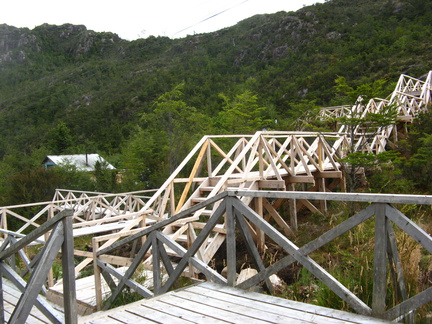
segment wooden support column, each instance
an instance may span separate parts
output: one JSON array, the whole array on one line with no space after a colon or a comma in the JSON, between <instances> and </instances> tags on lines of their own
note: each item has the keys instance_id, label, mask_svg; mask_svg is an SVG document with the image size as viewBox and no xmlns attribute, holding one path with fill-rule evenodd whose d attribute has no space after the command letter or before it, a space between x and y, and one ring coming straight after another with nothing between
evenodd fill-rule
<instances>
[{"instance_id":1,"label":"wooden support column","mask_svg":"<svg viewBox=\"0 0 432 324\"><path fill-rule=\"evenodd\" d=\"M319 178L319 183L320 191L322 192L326 192L326 182L325 178L321 178L320 180ZM327 201L325 200L321 200L320 203L320 208L322 213L326 213L327 211Z\"/></svg>"},{"instance_id":2,"label":"wooden support column","mask_svg":"<svg viewBox=\"0 0 432 324\"><path fill-rule=\"evenodd\" d=\"M47 281L48 288L53 286L54 284L54 280L53 271L52 267L49 271ZM48 220L54 217L54 207L55 206L51 205L48 211ZM49 236L49 233L45 234L45 241L47 241Z\"/></svg>"},{"instance_id":3,"label":"wooden support column","mask_svg":"<svg viewBox=\"0 0 432 324\"><path fill-rule=\"evenodd\" d=\"M318 149L318 162L321 173L323 170L324 150L322 140L323 139L319 138L318 146L317 151ZM319 191L324 192L326 192L326 183L325 178L321 177L323 178L318 179L318 183ZM321 200L320 203L320 208L322 213L328 212L327 211L327 201L325 200Z\"/></svg>"},{"instance_id":4,"label":"wooden support column","mask_svg":"<svg viewBox=\"0 0 432 324\"><path fill-rule=\"evenodd\" d=\"M4 304L3 287L3 274L0 267L0 323L5 323L4 312Z\"/></svg>"},{"instance_id":5,"label":"wooden support column","mask_svg":"<svg viewBox=\"0 0 432 324\"><path fill-rule=\"evenodd\" d=\"M290 217L290 223L291 227L293 230L297 230L298 229L297 218L297 206L296 208L297 200L295 199L289 199ZM293 184L288 185L291 187L291 191L295 191L295 185Z\"/></svg>"},{"instance_id":6,"label":"wooden support column","mask_svg":"<svg viewBox=\"0 0 432 324\"><path fill-rule=\"evenodd\" d=\"M161 286L161 266L160 261L159 242L157 236L158 235L152 235L152 258L153 272L153 276L154 296L159 295L159 293Z\"/></svg>"},{"instance_id":7,"label":"wooden support column","mask_svg":"<svg viewBox=\"0 0 432 324\"><path fill-rule=\"evenodd\" d=\"M236 282L236 248L235 227L236 225L234 211L233 213L232 198L228 196L225 200L226 206L226 233L227 233L226 237L227 259L227 282L229 286L234 286Z\"/></svg>"},{"instance_id":8,"label":"wooden support column","mask_svg":"<svg viewBox=\"0 0 432 324\"><path fill-rule=\"evenodd\" d=\"M263 149L263 142L262 144L263 138L260 136L258 148L259 164L259 177L262 179L264 175L264 166Z\"/></svg>"},{"instance_id":9,"label":"wooden support column","mask_svg":"<svg viewBox=\"0 0 432 324\"><path fill-rule=\"evenodd\" d=\"M375 204L375 235L374 258L374 280L373 285L372 308L372 316L379 317L383 317L386 310L386 291L387 287L386 283L387 279L387 234L388 220L385 214L386 204Z\"/></svg>"},{"instance_id":10,"label":"wooden support column","mask_svg":"<svg viewBox=\"0 0 432 324\"><path fill-rule=\"evenodd\" d=\"M97 254L99 247L99 243L95 239L97 238L95 237L94 236L92 240L93 258L94 275L95 285L96 309L99 311L102 310L103 304L102 290L101 271L97 263Z\"/></svg>"},{"instance_id":11,"label":"wooden support column","mask_svg":"<svg viewBox=\"0 0 432 324\"><path fill-rule=\"evenodd\" d=\"M258 227L260 226L255 226L256 231L257 235L257 246L259 250L262 254L265 250L265 233ZM259 216L263 218L263 198L261 197L256 197L255 199L255 203L256 211Z\"/></svg>"},{"instance_id":12,"label":"wooden support column","mask_svg":"<svg viewBox=\"0 0 432 324\"><path fill-rule=\"evenodd\" d=\"M73 221L73 211L70 211L70 215L63 219L64 237L62 248L62 260L63 282L63 291L64 309L65 323L70 324L76 324L78 321L77 317L76 300L75 270L74 255L74 250L73 227L72 225Z\"/></svg>"}]
</instances>

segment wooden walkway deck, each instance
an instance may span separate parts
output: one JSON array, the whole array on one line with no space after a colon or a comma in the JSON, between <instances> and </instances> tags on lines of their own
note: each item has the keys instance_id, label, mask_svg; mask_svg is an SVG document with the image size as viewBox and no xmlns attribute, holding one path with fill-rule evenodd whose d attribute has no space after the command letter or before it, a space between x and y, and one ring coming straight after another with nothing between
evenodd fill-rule
<instances>
[{"instance_id":1,"label":"wooden walkway deck","mask_svg":"<svg viewBox=\"0 0 432 324\"><path fill-rule=\"evenodd\" d=\"M8 280L3 278L3 298L5 311L4 313L5 317L5 321L8 322L13 311L22 293ZM35 324L46 324L53 323L34 305L29 316L26 321L26 323ZM59 318L63 318L63 310L59 307L52 304L53 308L55 307Z\"/></svg>"},{"instance_id":2,"label":"wooden walkway deck","mask_svg":"<svg viewBox=\"0 0 432 324\"><path fill-rule=\"evenodd\" d=\"M107 311L100 312L81 318L80 323L94 324L125 323L244 323L327 323L331 324L354 323L370 324L375 323L391 323L384 320L302 303L216 284L207 282L170 292L151 299L140 301Z\"/></svg>"}]
</instances>

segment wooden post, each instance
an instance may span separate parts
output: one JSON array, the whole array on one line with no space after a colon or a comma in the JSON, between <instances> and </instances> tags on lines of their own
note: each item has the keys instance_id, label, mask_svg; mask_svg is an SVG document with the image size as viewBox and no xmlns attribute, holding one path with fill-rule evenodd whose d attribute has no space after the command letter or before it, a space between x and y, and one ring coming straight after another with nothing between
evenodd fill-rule
<instances>
[{"instance_id":1,"label":"wooden post","mask_svg":"<svg viewBox=\"0 0 432 324\"><path fill-rule=\"evenodd\" d=\"M51 268L48 274L47 283L48 287L52 287L54 284L54 280L53 269ZM48 210L48 220L54 217L54 207L52 204ZM49 239L48 238L48 232L45 236L45 240ZM73 211L71 211L71 212L73 216Z\"/></svg>"},{"instance_id":2,"label":"wooden post","mask_svg":"<svg viewBox=\"0 0 432 324\"><path fill-rule=\"evenodd\" d=\"M74 250L73 229L72 225L73 221L73 213L74 212L70 211L70 215L63 219L64 234L64 238L62 246L62 259L63 281L64 312L65 319L65 323L70 324L77 324L76 296L75 275Z\"/></svg>"},{"instance_id":3,"label":"wooden post","mask_svg":"<svg viewBox=\"0 0 432 324\"><path fill-rule=\"evenodd\" d=\"M298 229L297 218L297 210L296 206L297 200L295 199L289 199L290 217L290 223L291 227L293 230L297 230ZM293 191L295 191L295 186L294 184L290 184L292 192Z\"/></svg>"},{"instance_id":4,"label":"wooden post","mask_svg":"<svg viewBox=\"0 0 432 324\"><path fill-rule=\"evenodd\" d=\"M256 226L257 240L257 246L259 250L262 254L264 252L265 248L265 233L258 227L260 226ZM261 197L256 197L255 200L255 205L257 214L263 218L263 198Z\"/></svg>"},{"instance_id":5,"label":"wooden post","mask_svg":"<svg viewBox=\"0 0 432 324\"><path fill-rule=\"evenodd\" d=\"M263 145L262 140L263 142L263 138L260 135L258 148L259 162L259 176L262 180L264 173L264 167L263 150Z\"/></svg>"},{"instance_id":6,"label":"wooden post","mask_svg":"<svg viewBox=\"0 0 432 324\"><path fill-rule=\"evenodd\" d=\"M184 202L185 202L194 178L201 164L203 158L206 152L208 144L208 141L205 141L199 153L192 170L189 177L189 181L186 184L182 194L176 208L176 213L180 211L183 206Z\"/></svg>"},{"instance_id":7,"label":"wooden post","mask_svg":"<svg viewBox=\"0 0 432 324\"><path fill-rule=\"evenodd\" d=\"M4 318L4 304L3 287L3 274L0 268L0 323L5 323Z\"/></svg>"},{"instance_id":8,"label":"wooden post","mask_svg":"<svg viewBox=\"0 0 432 324\"><path fill-rule=\"evenodd\" d=\"M372 308L372 315L376 317L383 317L386 310L386 291L387 287L386 283L387 275L387 233L388 221L385 214L386 204L379 203L375 205L375 236L374 259L374 280L373 285Z\"/></svg>"},{"instance_id":9,"label":"wooden post","mask_svg":"<svg viewBox=\"0 0 432 324\"><path fill-rule=\"evenodd\" d=\"M99 244L95 237L92 238L93 260L94 273L95 287L96 307L97 311L102 310L103 303L102 290L101 271L97 263L97 253L99 246Z\"/></svg>"},{"instance_id":10,"label":"wooden post","mask_svg":"<svg viewBox=\"0 0 432 324\"><path fill-rule=\"evenodd\" d=\"M236 281L236 249L235 226L235 216L233 211L232 200L234 198L228 197L224 200L226 205L226 233L227 233L226 237L227 243L226 242L227 254L227 282L229 286L234 286Z\"/></svg>"},{"instance_id":11,"label":"wooden post","mask_svg":"<svg viewBox=\"0 0 432 324\"><path fill-rule=\"evenodd\" d=\"M155 231L151 236L152 244L152 258L153 272L153 276L154 296L158 295L161 287L161 268L160 259L159 246L159 242ZM149 238L150 240L150 235Z\"/></svg>"}]
</instances>

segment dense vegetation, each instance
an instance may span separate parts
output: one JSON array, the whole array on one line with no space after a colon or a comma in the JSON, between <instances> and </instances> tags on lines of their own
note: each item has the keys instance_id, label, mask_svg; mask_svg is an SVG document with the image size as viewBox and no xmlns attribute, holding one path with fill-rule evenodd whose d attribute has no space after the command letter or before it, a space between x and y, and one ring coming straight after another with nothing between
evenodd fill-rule
<instances>
[{"instance_id":1,"label":"dense vegetation","mask_svg":"<svg viewBox=\"0 0 432 324\"><path fill-rule=\"evenodd\" d=\"M129 42L112 33L96 33L81 26L65 25L61 26L41 25L32 30L0 24L0 195L4 204L50 199L54 187L112 191L124 191L157 187L175 167L203 134L250 133L260 129L294 130L293 121L305 111L321 106L353 103L357 94L385 97L390 93L401 72L420 78L431 68L432 1L414 0L333 0L293 12L254 16L231 27L213 33L194 35L181 39L154 36ZM110 175L100 175L98 184L70 169L41 173L38 169L44 156L50 154L98 152L121 170L126 170L123 184L112 184ZM430 174L428 158L429 132L420 131L413 137L416 145L408 145L395 166L401 170L388 175L399 174L404 184L394 191L430 190L430 181L417 179L412 166L419 163ZM357 91L342 91L339 82L342 78L348 87ZM40 191L40 183L46 183Z\"/></svg>"}]
</instances>

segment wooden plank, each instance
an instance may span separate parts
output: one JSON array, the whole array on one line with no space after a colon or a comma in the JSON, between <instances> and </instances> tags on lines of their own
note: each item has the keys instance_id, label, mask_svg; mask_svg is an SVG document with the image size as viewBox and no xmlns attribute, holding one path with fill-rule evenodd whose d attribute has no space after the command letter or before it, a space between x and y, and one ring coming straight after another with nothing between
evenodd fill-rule
<instances>
[{"instance_id":1,"label":"wooden plank","mask_svg":"<svg viewBox=\"0 0 432 324\"><path fill-rule=\"evenodd\" d=\"M13 285L9 280L3 279L4 296L5 310L8 313L6 317L8 321L11 315L16 304L18 303L21 292L15 287ZM37 307L33 306L30 315L26 321L28 322L32 321L35 323L52 323Z\"/></svg>"},{"instance_id":2,"label":"wooden plank","mask_svg":"<svg viewBox=\"0 0 432 324\"><path fill-rule=\"evenodd\" d=\"M248 298L248 295L239 295L218 290L211 290L200 285L186 289L188 291L215 299L222 300L230 304L239 305L253 309L255 313L256 310L268 313L268 319L270 320L274 319L274 315L280 315L280 321L287 323L290 323L295 320L299 320L304 322L315 323L337 324L350 323L357 323L359 322L343 319L339 319L315 313L307 312L280 305L276 305L257 298L256 299Z\"/></svg>"},{"instance_id":3,"label":"wooden plank","mask_svg":"<svg viewBox=\"0 0 432 324\"><path fill-rule=\"evenodd\" d=\"M267 295L247 291L223 285L206 282L199 285L195 285L167 293L151 299L140 301L104 312L97 313L87 317L82 318L82 323L146 323L148 319L161 323L222 323L226 322L233 323L321 323L338 324L346 323L379 324L390 323L388 321L318 306L301 303Z\"/></svg>"},{"instance_id":4,"label":"wooden plank","mask_svg":"<svg viewBox=\"0 0 432 324\"><path fill-rule=\"evenodd\" d=\"M174 316L166 312L161 312L147 307L143 308L144 307L135 308L129 308L124 311L137 316L135 323L139 323L142 317L144 319L152 320L158 323L162 323L183 324L190 324L190 321L185 320L180 317Z\"/></svg>"},{"instance_id":5,"label":"wooden plank","mask_svg":"<svg viewBox=\"0 0 432 324\"><path fill-rule=\"evenodd\" d=\"M287 177L286 180L287 183L309 183L314 184L315 182L315 178L312 176L289 176L291 177Z\"/></svg>"},{"instance_id":6,"label":"wooden plank","mask_svg":"<svg viewBox=\"0 0 432 324\"><path fill-rule=\"evenodd\" d=\"M197 323L204 323L209 324L216 323L227 323L224 321L222 321L214 317L216 314L204 314L200 313L195 310L186 309L182 303L167 302L164 298L156 300L150 300L141 305L146 308L150 308L157 311L162 312L169 312L172 316L180 317L186 320Z\"/></svg>"},{"instance_id":7,"label":"wooden plank","mask_svg":"<svg viewBox=\"0 0 432 324\"><path fill-rule=\"evenodd\" d=\"M227 286L224 286L210 282L206 282L198 286L214 291L219 291L238 296L244 297L251 300L258 300L273 305L277 305L298 310L312 314L317 314L331 318L341 319L345 321L365 324L382 323L391 323L386 320L373 318L373 317L356 314L333 309L320 306L303 303L273 296L244 290Z\"/></svg>"},{"instance_id":8,"label":"wooden plank","mask_svg":"<svg viewBox=\"0 0 432 324\"><path fill-rule=\"evenodd\" d=\"M205 296L187 292L185 289L179 293L174 293L164 298L164 302L180 306L186 309L197 312L201 314L212 314L219 319L233 323L253 323L262 324L270 322L264 317L268 314L264 314L259 313L255 310L251 311L251 308L245 307L241 307L213 299Z\"/></svg>"}]
</instances>

